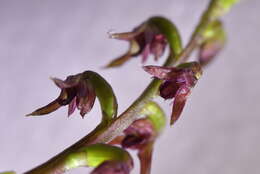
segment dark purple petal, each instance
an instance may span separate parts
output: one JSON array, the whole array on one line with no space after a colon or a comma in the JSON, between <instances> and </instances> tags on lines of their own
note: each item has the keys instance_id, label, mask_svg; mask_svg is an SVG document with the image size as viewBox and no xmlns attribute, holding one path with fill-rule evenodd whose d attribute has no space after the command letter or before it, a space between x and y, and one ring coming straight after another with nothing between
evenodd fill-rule
<instances>
[{"instance_id":1,"label":"dark purple petal","mask_svg":"<svg viewBox=\"0 0 260 174\"><path fill-rule=\"evenodd\" d=\"M128 135L123 139L122 144L121 144L123 148L137 149L141 149L139 148L142 147L142 145L146 143L146 139L148 139L144 136L136 135L131 134L133 135Z\"/></svg>"},{"instance_id":2,"label":"dark purple petal","mask_svg":"<svg viewBox=\"0 0 260 174\"><path fill-rule=\"evenodd\" d=\"M92 171L91 174L129 174L132 168L132 166L129 166L129 164L123 162L111 161L107 161L105 162L104 162Z\"/></svg>"},{"instance_id":3,"label":"dark purple petal","mask_svg":"<svg viewBox=\"0 0 260 174\"><path fill-rule=\"evenodd\" d=\"M158 60L158 58L162 56L166 48L167 42L166 37L165 39L164 35L160 34L157 35L156 34L152 42L150 48L151 46L150 50L151 48L151 52L154 56L156 61Z\"/></svg>"},{"instance_id":4,"label":"dark purple petal","mask_svg":"<svg viewBox=\"0 0 260 174\"><path fill-rule=\"evenodd\" d=\"M51 77L51 81L52 79L54 83L61 89L69 88L73 87L77 85L80 79L80 76L79 75L75 75L73 76L68 76L65 81L62 80L58 78L55 78Z\"/></svg>"},{"instance_id":5,"label":"dark purple petal","mask_svg":"<svg viewBox=\"0 0 260 174\"><path fill-rule=\"evenodd\" d=\"M142 52L142 63L145 63L146 62L150 52L149 44L148 46L147 44Z\"/></svg>"},{"instance_id":6,"label":"dark purple petal","mask_svg":"<svg viewBox=\"0 0 260 174\"><path fill-rule=\"evenodd\" d=\"M86 82L81 82L78 87L77 98L77 106L80 111L81 116L84 117L92 108L94 104L96 97L95 91L90 83Z\"/></svg>"},{"instance_id":7,"label":"dark purple petal","mask_svg":"<svg viewBox=\"0 0 260 174\"><path fill-rule=\"evenodd\" d=\"M77 99L75 96L72 101L69 103L68 110L68 117L74 112L77 106Z\"/></svg>"},{"instance_id":8,"label":"dark purple petal","mask_svg":"<svg viewBox=\"0 0 260 174\"><path fill-rule=\"evenodd\" d=\"M185 105L187 98L190 93L190 88L186 87L187 86L183 86L179 88L176 94L173 105L172 109L171 120L171 125L177 121L181 114Z\"/></svg>"},{"instance_id":9,"label":"dark purple petal","mask_svg":"<svg viewBox=\"0 0 260 174\"><path fill-rule=\"evenodd\" d=\"M153 43L151 42L153 41L155 36L156 36L156 32L158 31L153 31L156 29L153 27L146 27L146 28L143 33L146 45L147 44Z\"/></svg>"},{"instance_id":10,"label":"dark purple petal","mask_svg":"<svg viewBox=\"0 0 260 174\"><path fill-rule=\"evenodd\" d=\"M153 66L144 66L143 69L150 74L157 78L164 80L172 80L172 76L170 76L170 72L171 72L176 68L169 67Z\"/></svg>"},{"instance_id":11,"label":"dark purple petal","mask_svg":"<svg viewBox=\"0 0 260 174\"><path fill-rule=\"evenodd\" d=\"M177 81L165 81L160 87L159 92L160 90L160 96L164 98L165 99L170 99L175 97L176 93L179 88L180 87L178 83L175 82Z\"/></svg>"},{"instance_id":12,"label":"dark purple petal","mask_svg":"<svg viewBox=\"0 0 260 174\"><path fill-rule=\"evenodd\" d=\"M57 101L58 101L60 105L64 106L67 105L73 100L77 93L77 89L75 88L64 88L66 89L62 89L60 94L58 98L57 97Z\"/></svg>"}]
</instances>

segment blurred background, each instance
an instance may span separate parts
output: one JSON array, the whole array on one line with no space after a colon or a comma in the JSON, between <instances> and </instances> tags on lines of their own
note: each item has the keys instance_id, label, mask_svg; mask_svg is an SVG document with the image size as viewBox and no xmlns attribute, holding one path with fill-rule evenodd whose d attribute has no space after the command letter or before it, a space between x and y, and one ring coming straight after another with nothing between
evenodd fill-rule
<instances>
[{"instance_id":1,"label":"blurred background","mask_svg":"<svg viewBox=\"0 0 260 174\"><path fill-rule=\"evenodd\" d=\"M108 38L107 32L113 30L117 32L130 31L148 18L155 15L162 15L172 19L179 28L185 45L209 0L138 0L124 1L116 0L104 1L77 0L73 1L65 0L61 1L55 0L0 0L0 67L1 77L0 94L1 98L0 121L0 171L13 170L22 173L42 163L83 137L97 125L101 117L98 101L90 113L83 120L77 111L68 119L66 106L53 113L44 117L24 117L35 109L48 103L59 95L59 89L49 80L50 76L61 78L87 70L93 70L99 73L109 81L117 96L119 104L119 113L123 111L136 99L152 78L141 69L140 59L133 59L121 68L105 70L101 68L111 60L124 53L128 48L128 42L113 40ZM180 119L172 128L168 126L156 144L153 160L152 173L204 174L228 174L232 173L241 174L247 173L256 174L260 172L259 164L260 160L260 117L259 100L260 96L259 69L259 47L260 39L259 30L260 22L259 18L260 0L247 0L235 6L231 12L223 18L228 36L228 44L215 61L207 67L202 78L195 88ZM171 101L158 100L169 116L171 110ZM85 169L76 169L69 173L87 173ZM133 173L137 174L139 169L138 161L135 161L135 169ZM150 58L147 64L155 64ZM165 58L161 58L157 64L162 63Z\"/></svg>"}]
</instances>

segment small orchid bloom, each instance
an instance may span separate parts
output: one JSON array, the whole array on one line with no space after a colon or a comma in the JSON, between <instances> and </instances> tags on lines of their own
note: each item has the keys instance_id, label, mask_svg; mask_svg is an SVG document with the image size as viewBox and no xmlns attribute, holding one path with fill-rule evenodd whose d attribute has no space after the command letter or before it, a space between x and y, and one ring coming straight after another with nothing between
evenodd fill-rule
<instances>
[{"instance_id":1,"label":"small orchid bloom","mask_svg":"<svg viewBox=\"0 0 260 174\"><path fill-rule=\"evenodd\" d=\"M114 67L119 66L123 64L131 58L134 57L141 55L142 57L142 63L145 63L149 55L151 54L153 55L155 60L159 60L157 59L162 56L165 50L167 44L166 37L161 33L157 27L148 23L144 23L139 26L139 27L135 28L132 32L120 33L116 33L110 34L110 37L113 38L121 40L125 40L129 42L130 44L129 50L125 54L109 63L106 67Z\"/></svg>"},{"instance_id":2,"label":"small orchid bloom","mask_svg":"<svg viewBox=\"0 0 260 174\"><path fill-rule=\"evenodd\" d=\"M124 131L125 137L121 143L121 144L123 148L127 148L138 151L138 157L140 161L140 173L143 174L147 174L151 173L152 157L153 152L153 148L155 141L159 134L159 133L154 124L153 121L148 118L144 118L135 121Z\"/></svg>"},{"instance_id":3,"label":"small orchid bloom","mask_svg":"<svg viewBox=\"0 0 260 174\"><path fill-rule=\"evenodd\" d=\"M173 106L172 110L171 119L171 124L172 124L176 121L177 121L181 114L185 105L187 99L191 92L191 90L195 85L202 74L202 70L200 64L196 62L189 62L191 63L186 63L182 64L177 67L171 67L149 66L145 66L144 69L147 72L151 74L155 77L164 81L161 85L159 89L160 95L162 97L165 99L169 99L174 98Z\"/></svg>"},{"instance_id":4,"label":"small orchid bloom","mask_svg":"<svg viewBox=\"0 0 260 174\"><path fill-rule=\"evenodd\" d=\"M118 136L108 144L117 144L122 146L123 148L128 149L137 150L138 154L138 157L140 161L140 173L143 174L149 174L151 170L152 156L154 143L159 134L158 130L159 131L153 121L149 118L143 118L135 121L126 129L124 131L124 135ZM163 118L159 116L159 119L163 119L164 120L164 115L163 113ZM158 118L157 116L151 116L154 117ZM163 120L158 120L161 121Z\"/></svg>"},{"instance_id":5,"label":"small orchid bloom","mask_svg":"<svg viewBox=\"0 0 260 174\"><path fill-rule=\"evenodd\" d=\"M68 117L74 112L76 108L78 108L82 117L84 117L92 108L94 104L96 98L98 98L100 105L102 113L102 121L107 123L117 116L117 100L112 88L106 80L98 74L92 71L87 71L74 75L68 76L65 81L57 78L52 78L53 82L61 89L61 92L57 99L45 106L38 109L27 116L31 116L44 115L52 112L56 110L62 106L68 105Z\"/></svg>"},{"instance_id":6,"label":"small orchid bloom","mask_svg":"<svg viewBox=\"0 0 260 174\"><path fill-rule=\"evenodd\" d=\"M134 121L128 128L124 130L123 135L117 137L109 143L112 144L118 144L122 145L123 148L129 148L135 150L141 150L145 148L149 144L155 141L155 139L159 136L161 132L164 128L166 123L166 119L165 114L161 108L158 104L152 101L149 101L143 108L141 112L139 114L143 116L143 117Z\"/></svg>"},{"instance_id":7,"label":"small orchid bloom","mask_svg":"<svg viewBox=\"0 0 260 174\"><path fill-rule=\"evenodd\" d=\"M82 117L91 110L94 104L96 96L95 92L92 86L88 81L89 80L82 80L81 75L82 74L78 74L76 75L68 76L64 81L60 79L56 78L52 78L53 81L61 90L59 97L49 104L43 107L38 109L29 115L42 115L47 114L56 110L62 106L68 105L68 116L69 116L74 112L76 108L78 108Z\"/></svg>"},{"instance_id":8,"label":"small orchid bloom","mask_svg":"<svg viewBox=\"0 0 260 174\"><path fill-rule=\"evenodd\" d=\"M124 134L120 136L117 137L108 144L116 144L120 145L124 148L126 148L139 151L138 152L138 157L140 161L140 173L143 174L149 174L151 170L152 157L153 151L153 147L156 140L165 126L166 120L165 114L158 104L154 102L150 101L143 107L142 111L138 114L145 116L144 117L134 121L128 128L124 130Z\"/></svg>"}]
</instances>

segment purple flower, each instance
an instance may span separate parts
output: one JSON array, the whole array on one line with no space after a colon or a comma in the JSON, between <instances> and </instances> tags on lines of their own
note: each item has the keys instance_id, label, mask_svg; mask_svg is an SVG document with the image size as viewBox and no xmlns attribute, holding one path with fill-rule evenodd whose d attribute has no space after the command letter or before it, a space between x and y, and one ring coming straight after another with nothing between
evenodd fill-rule
<instances>
[{"instance_id":1,"label":"purple flower","mask_svg":"<svg viewBox=\"0 0 260 174\"><path fill-rule=\"evenodd\" d=\"M202 70L200 64L196 62L189 62L191 63L186 63L182 64L177 67L171 67L149 66L145 66L144 69L147 72L151 74L155 77L164 81L161 85L159 89L160 95L162 97L165 99L170 99L174 98L171 117L171 124L172 124L176 121L177 121L181 114L185 105L187 98L191 92L191 90L195 85L202 74Z\"/></svg>"},{"instance_id":2,"label":"purple flower","mask_svg":"<svg viewBox=\"0 0 260 174\"><path fill-rule=\"evenodd\" d=\"M82 80L82 74L78 74L76 75L68 76L64 81L60 79L56 78L51 78L54 82L61 90L59 97L49 104L41 108L40 108L28 115L42 115L50 113L56 110L62 106L68 105L68 116L69 116L74 112L76 108L78 108L82 117L91 110L94 104L96 96L95 91L91 84L92 83L89 83L87 79Z\"/></svg>"},{"instance_id":3,"label":"purple flower","mask_svg":"<svg viewBox=\"0 0 260 174\"><path fill-rule=\"evenodd\" d=\"M159 60L157 59L162 56L165 50L167 43L165 36L161 33L159 31L155 26L147 24L148 23L143 23L143 24L136 28L131 32L121 33L116 33L110 34L111 39L112 38L129 41L130 45L129 50L123 55L109 63L106 67L114 67L119 66L123 64L128 60L133 57L135 57L141 55L142 57L142 63L145 63L149 55L151 54L153 55L155 60Z\"/></svg>"},{"instance_id":4,"label":"purple flower","mask_svg":"<svg viewBox=\"0 0 260 174\"><path fill-rule=\"evenodd\" d=\"M120 145L124 148L126 148L139 151L138 152L138 157L140 161L140 173L150 173L151 167L152 158L153 146L155 140L159 134L158 129L157 131L154 125L150 119L146 118L142 118L142 119L135 120L128 128L124 130L124 135L118 136L108 144L116 144Z\"/></svg>"},{"instance_id":5,"label":"purple flower","mask_svg":"<svg viewBox=\"0 0 260 174\"><path fill-rule=\"evenodd\" d=\"M140 119L135 121L125 130L124 131L125 137L121 143L123 148L127 148L140 150L145 147L145 146L151 142L156 138L157 134L153 125L149 119Z\"/></svg>"}]
</instances>

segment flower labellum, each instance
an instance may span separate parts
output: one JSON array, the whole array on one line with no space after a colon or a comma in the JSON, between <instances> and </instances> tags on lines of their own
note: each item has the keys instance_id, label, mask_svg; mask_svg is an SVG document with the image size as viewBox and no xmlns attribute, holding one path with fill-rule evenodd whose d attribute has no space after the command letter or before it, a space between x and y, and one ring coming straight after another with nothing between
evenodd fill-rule
<instances>
[{"instance_id":1,"label":"flower labellum","mask_svg":"<svg viewBox=\"0 0 260 174\"><path fill-rule=\"evenodd\" d=\"M188 97L191 92L191 90L195 85L202 74L202 70L200 64L196 62L188 62L190 63L185 63L180 65L176 67L171 67L149 66L144 66L144 70L159 79L164 80L159 89L160 93L160 96L164 98L165 99L169 99L174 98L171 117L171 124L172 124L177 121L181 114L185 105L186 101Z\"/></svg>"},{"instance_id":2,"label":"flower labellum","mask_svg":"<svg viewBox=\"0 0 260 174\"><path fill-rule=\"evenodd\" d=\"M129 50L125 54L109 63L106 67L115 67L119 66L123 64L131 58L134 57L141 55L142 57L142 63L145 63L149 55L150 54L154 55L154 59L156 60L163 55L164 52L167 44L166 38L159 30L156 26L149 23L150 22L146 22L135 28L132 32L120 33L116 33L110 34L111 39L112 38L129 41L130 45L130 46Z\"/></svg>"}]
</instances>

